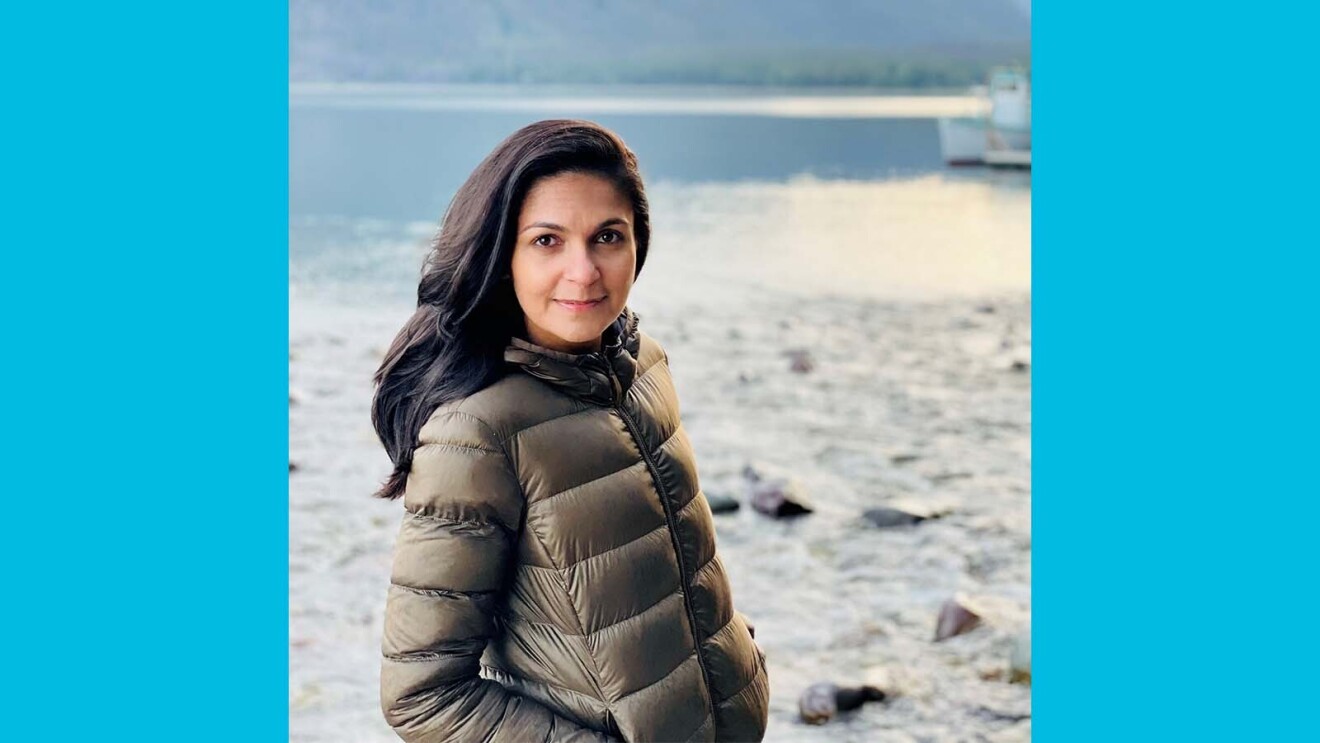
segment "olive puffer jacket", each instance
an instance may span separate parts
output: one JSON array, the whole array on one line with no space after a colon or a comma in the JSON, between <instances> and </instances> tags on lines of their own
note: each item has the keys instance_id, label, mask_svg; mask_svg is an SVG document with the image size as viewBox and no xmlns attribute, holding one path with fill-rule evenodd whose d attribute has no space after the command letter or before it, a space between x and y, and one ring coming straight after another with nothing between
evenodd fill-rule
<instances>
[{"instance_id":1,"label":"olive puffer jacket","mask_svg":"<svg viewBox=\"0 0 1320 743\"><path fill-rule=\"evenodd\" d=\"M387 721L408 741L751 741L764 737L769 692L765 661L741 615L734 611L728 579L716 551L714 523L699 481L663 349L637 328L636 316L627 309L606 332L602 352L578 355L555 352L515 338L504 355L512 371L487 388L436 410L422 430L404 496L405 513L396 545L383 634L382 705Z\"/></svg>"}]
</instances>

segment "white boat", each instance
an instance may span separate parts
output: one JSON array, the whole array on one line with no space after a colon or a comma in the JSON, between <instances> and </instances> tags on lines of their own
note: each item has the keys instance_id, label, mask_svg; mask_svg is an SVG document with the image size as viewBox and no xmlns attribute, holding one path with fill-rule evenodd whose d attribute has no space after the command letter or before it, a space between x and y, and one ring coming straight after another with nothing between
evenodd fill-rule
<instances>
[{"instance_id":1,"label":"white boat","mask_svg":"<svg viewBox=\"0 0 1320 743\"><path fill-rule=\"evenodd\" d=\"M1030 77L1027 72L1014 68L1002 68L991 72L988 89L990 112L988 116L975 117L939 118L938 123L942 156L946 163L953 165L985 164L995 166L1030 167L1031 125Z\"/></svg>"}]
</instances>

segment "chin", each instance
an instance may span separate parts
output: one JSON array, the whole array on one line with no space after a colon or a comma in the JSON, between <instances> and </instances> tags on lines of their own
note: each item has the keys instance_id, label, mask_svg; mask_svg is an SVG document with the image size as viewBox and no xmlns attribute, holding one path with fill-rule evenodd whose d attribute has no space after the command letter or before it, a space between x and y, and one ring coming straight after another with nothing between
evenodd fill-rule
<instances>
[{"instance_id":1,"label":"chin","mask_svg":"<svg viewBox=\"0 0 1320 743\"><path fill-rule=\"evenodd\" d=\"M599 340L604 332L623 310L610 307L597 307L589 312L566 316L558 312L545 313L539 318L540 322L536 323L542 331L552 335L563 343L574 345L590 345Z\"/></svg>"},{"instance_id":2,"label":"chin","mask_svg":"<svg viewBox=\"0 0 1320 743\"><path fill-rule=\"evenodd\" d=\"M564 328L554 333L561 338L572 343L590 343L600 338L608 324L607 324L594 331L577 326L569 328Z\"/></svg>"}]
</instances>

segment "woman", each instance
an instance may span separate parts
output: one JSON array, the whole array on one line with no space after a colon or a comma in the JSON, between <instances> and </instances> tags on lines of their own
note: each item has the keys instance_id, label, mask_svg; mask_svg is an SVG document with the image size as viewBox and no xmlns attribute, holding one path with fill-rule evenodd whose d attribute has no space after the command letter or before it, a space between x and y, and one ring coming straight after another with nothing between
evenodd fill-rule
<instances>
[{"instance_id":1,"label":"woman","mask_svg":"<svg viewBox=\"0 0 1320 743\"><path fill-rule=\"evenodd\" d=\"M528 125L505 140L479 165L454 197L422 274L417 311L395 339L378 371L372 421L396 468L378 495L405 499L388 596L383 637L382 708L388 721L405 741L760 741L767 721L768 684L763 657L744 619L733 610L728 580L715 550L714 528L679 412L664 350L643 332L625 302L645 259L650 238L648 206L635 157L615 134L588 121L551 120Z\"/></svg>"}]
</instances>

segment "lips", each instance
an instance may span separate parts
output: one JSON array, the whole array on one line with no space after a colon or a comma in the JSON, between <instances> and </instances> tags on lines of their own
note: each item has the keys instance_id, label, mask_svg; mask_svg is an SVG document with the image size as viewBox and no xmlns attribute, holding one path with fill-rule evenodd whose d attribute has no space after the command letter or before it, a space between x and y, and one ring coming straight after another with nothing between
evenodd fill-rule
<instances>
[{"instance_id":1,"label":"lips","mask_svg":"<svg viewBox=\"0 0 1320 743\"><path fill-rule=\"evenodd\" d=\"M566 309L578 311L591 309L599 305L604 301L604 297L592 300L566 300L558 299L553 301Z\"/></svg>"}]
</instances>

